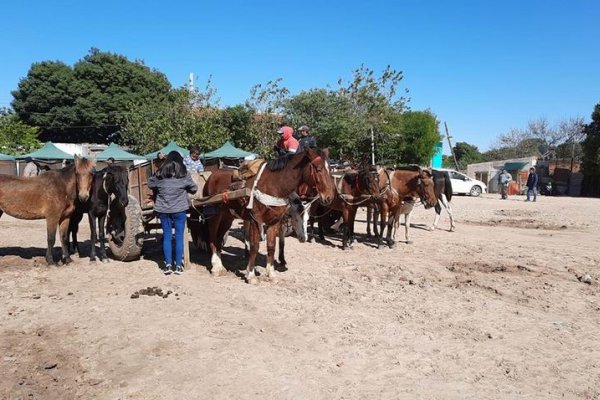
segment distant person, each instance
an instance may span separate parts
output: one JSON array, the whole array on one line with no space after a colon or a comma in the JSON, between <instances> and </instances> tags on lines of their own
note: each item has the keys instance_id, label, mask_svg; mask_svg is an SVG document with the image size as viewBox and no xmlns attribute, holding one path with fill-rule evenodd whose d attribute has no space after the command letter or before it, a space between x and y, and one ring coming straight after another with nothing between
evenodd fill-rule
<instances>
[{"instance_id":1,"label":"distant person","mask_svg":"<svg viewBox=\"0 0 600 400\"><path fill-rule=\"evenodd\" d=\"M28 178L38 176L40 173L40 168L38 164L30 157L25 158L26 165L23 172L23 177Z\"/></svg>"},{"instance_id":2,"label":"distant person","mask_svg":"<svg viewBox=\"0 0 600 400\"><path fill-rule=\"evenodd\" d=\"M317 146L316 138L309 133L309 129L308 126L304 125L299 128L300 136L298 142L299 140L299 147L298 151L300 152L303 151L308 148L316 148Z\"/></svg>"},{"instance_id":3,"label":"distant person","mask_svg":"<svg viewBox=\"0 0 600 400\"><path fill-rule=\"evenodd\" d=\"M115 164L115 159L113 157L109 157L107 160L107 164L111 164L109 165Z\"/></svg>"},{"instance_id":4,"label":"distant person","mask_svg":"<svg viewBox=\"0 0 600 400\"><path fill-rule=\"evenodd\" d=\"M281 135L274 148L275 153L277 157L280 157L289 154L295 154L298 150L299 146L299 142L293 137L294 129L288 126L282 126L277 132Z\"/></svg>"},{"instance_id":5,"label":"distant person","mask_svg":"<svg viewBox=\"0 0 600 400\"><path fill-rule=\"evenodd\" d=\"M530 195L533 194L533 202L536 202L537 194L538 175L537 174L534 167L531 167L529 171L529 175L528 176L526 185L527 187L527 199L524 201L530 201Z\"/></svg>"},{"instance_id":6,"label":"distant person","mask_svg":"<svg viewBox=\"0 0 600 400\"><path fill-rule=\"evenodd\" d=\"M502 169L501 173L498 177L498 183L500 187L501 195L501 199L507 199L508 195L508 186L512 178L511 174L506 171L506 169Z\"/></svg>"},{"instance_id":7,"label":"distant person","mask_svg":"<svg viewBox=\"0 0 600 400\"><path fill-rule=\"evenodd\" d=\"M168 275L172 273L179 274L183 273L183 251L186 216L189 206L187 193L195 193L198 188L187 171L180 153L172 150L168 155L156 173L148 181L148 187L154 191L156 195L154 209L159 215L163 232L163 251L165 259L164 275ZM175 245L174 258L172 248L173 228L175 232Z\"/></svg>"},{"instance_id":8,"label":"distant person","mask_svg":"<svg viewBox=\"0 0 600 400\"><path fill-rule=\"evenodd\" d=\"M183 162L187 169L188 173L198 173L204 171L204 167L200 159L200 148L197 146L191 146L189 149L189 155L184 158Z\"/></svg>"}]
</instances>

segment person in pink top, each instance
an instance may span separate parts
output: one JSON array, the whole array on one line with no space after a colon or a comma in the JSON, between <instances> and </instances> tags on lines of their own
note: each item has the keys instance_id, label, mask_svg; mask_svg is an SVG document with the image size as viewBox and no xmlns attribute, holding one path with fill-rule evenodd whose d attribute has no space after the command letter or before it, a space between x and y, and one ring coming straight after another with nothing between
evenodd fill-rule
<instances>
[{"instance_id":1,"label":"person in pink top","mask_svg":"<svg viewBox=\"0 0 600 400\"><path fill-rule=\"evenodd\" d=\"M277 156L279 157L288 154L292 154L296 153L299 147L299 143L297 139L293 137L294 129L288 126L283 126L277 131L281 136L276 145L274 149Z\"/></svg>"}]
</instances>

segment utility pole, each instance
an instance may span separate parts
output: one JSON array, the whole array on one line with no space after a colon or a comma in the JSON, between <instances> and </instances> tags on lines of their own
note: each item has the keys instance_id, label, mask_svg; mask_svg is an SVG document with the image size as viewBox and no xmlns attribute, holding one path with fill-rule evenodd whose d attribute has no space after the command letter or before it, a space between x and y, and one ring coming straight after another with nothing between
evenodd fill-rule
<instances>
[{"instance_id":1,"label":"utility pole","mask_svg":"<svg viewBox=\"0 0 600 400\"><path fill-rule=\"evenodd\" d=\"M449 133L448 127L446 123L447 122L444 122L447 139L449 144L450 148L453 158L456 168L456 170L459 170L459 168L455 154L451 141L451 137Z\"/></svg>"},{"instance_id":2,"label":"utility pole","mask_svg":"<svg viewBox=\"0 0 600 400\"><path fill-rule=\"evenodd\" d=\"M374 131L372 125L371 127L371 164L374 165L375 165L375 157L374 140Z\"/></svg>"}]
</instances>

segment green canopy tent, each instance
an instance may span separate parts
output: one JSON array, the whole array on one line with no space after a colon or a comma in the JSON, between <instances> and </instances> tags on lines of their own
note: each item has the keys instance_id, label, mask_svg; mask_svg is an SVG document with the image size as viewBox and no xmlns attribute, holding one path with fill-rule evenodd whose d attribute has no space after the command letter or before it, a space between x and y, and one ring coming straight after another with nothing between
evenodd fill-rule
<instances>
[{"instance_id":1,"label":"green canopy tent","mask_svg":"<svg viewBox=\"0 0 600 400\"><path fill-rule=\"evenodd\" d=\"M184 157L188 155L189 155L189 150L183 148L178 145L174 141L170 141L166 146L159 150L155 152L147 154L144 157L148 160L154 160L158 155L158 153L162 153L167 154L172 151L177 151Z\"/></svg>"},{"instance_id":2,"label":"green canopy tent","mask_svg":"<svg viewBox=\"0 0 600 400\"><path fill-rule=\"evenodd\" d=\"M26 159L28 156L34 159L43 160L62 160L64 159L71 160L75 159L73 154L69 154L61 150L57 147L51 142L47 142L42 148L34 152L28 154L22 155L15 157L20 160Z\"/></svg>"},{"instance_id":3,"label":"green canopy tent","mask_svg":"<svg viewBox=\"0 0 600 400\"><path fill-rule=\"evenodd\" d=\"M15 161L15 157L13 156L0 153L0 161Z\"/></svg>"},{"instance_id":4,"label":"green canopy tent","mask_svg":"<svg viewBox=\"0 0 600 400\"><path fill-rule=\"evenodd\" d=\"M105 150L96 155L96 159L100 161L105 161L112 157L116 161L127 161L142 160L146 160L146 157L145 157L130 153L122 149L121 147L114 143L111 143Z\"/></svg>"},{"instance_id":5,"label":"green canopy tent","mask_svg":"<svg viewBox=\"0 0 600 400\"><path fill-rule=\"evenodd\" d=\"M206 160L227 158L228 159L254 159L256 156L256 154L236 148L230 142L226 142L223 146L213 151L206 153L204 153L202 158Z\"/></svg>"}]
</instances>

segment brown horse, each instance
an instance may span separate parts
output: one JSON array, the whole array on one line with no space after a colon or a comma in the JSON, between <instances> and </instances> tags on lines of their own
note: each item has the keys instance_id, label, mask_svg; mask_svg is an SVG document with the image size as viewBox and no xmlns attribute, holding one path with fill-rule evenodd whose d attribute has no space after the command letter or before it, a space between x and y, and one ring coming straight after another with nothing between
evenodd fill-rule
<instances>
[{"instance_id":1,"label":"brown horse","mask_svg":"<svg viewBox=\"0 0 600 400\"><path fill-rule=\"evenodd\" d=\"M339 177L336 186L337 191L333 202L327 206L320 204L313 204L311 211L311 215L319 215L326 216L331 210L340 211L343 222L342 229L342 250L352 246L354 239L354 223L357 211L360 206L365 206L369 204L373 201L379 199L379 179L377 171L372 166L364 165L358 170L353 170L345 171L341 177ZM323 225L319 219L319 237L322 241L324 237ZM319 218L313 218L311 221L311 232L314 232L313 226L314 220Z\"/></svg>"},{"instance_id":2,"label":"brown horse","mask_svg":"<svg viewBox=\"0 0 600 400\"><path fill-rule=\"evenodd\" d=\"M209 234L209 246L212 253L211 262L213 275L218 276L225 272L220 256L223 238L236 217L250 222L247 237L250 247L246 275L248 283L257 283L254 266L259 247L260 229L263 224L267 226L267 257L266 276L274 276L274 257L276 238L280 231L280 223L289 206L290 198L304 178L306 170L316 183L318 195L324 203L330 203L335 194L327 166L326 153L312 149L308 149L303 152L278 158L267 163L258 175L247 180L245 184L253 192L250 198L234 199L221 204L213 215L207 219ZM204 186L203 195L209 196L228 191L232 181L232 171L218 170L211 175Z\"/></svg>"},{"instance_id":3,"label":"brown horse","mask_svg":"<svg viewBox=\"0 0 600 400\"><path fill-rule=\"evenodd\" d=\"M385 225L388 228L386 238L389 247L393 247L395 243L392 237L393 226L400 216L404 211L403 206L405 205L407 198L419 198L424 203L426 208L434 207L437 203L437 199L434 189L434 183L431 171L427 169L423 169L417 166L412 166L408 167L402 167L391 170L381 168L379 172L379 178L381 198L378 204L381 221L381 230L379 233L374 229L378 240L377 247L379 248L382 244ZM368 218L367 235L370 235L369 222L370 218ZM374 222L374 228L376 223L376 218Z\"/></svg>"},{"instance_id":4,"label":"brown horse","mask_svg":"<svg viewBox=\"0 0 600 400\"><path fill-rule=\"evenodd\" d=\"M6 175L0 175L0 217L4 212L15 218L30 220L46 219L47 227L47 250L45 258L49 266L54 264L52 250L55 243L57 226L60 226L60 236L62 248L62 262L66 264L71 262L67 246L67 236L70 218L75 210L75 203L77 196L83 203L88 199L92 182L92 172L96 161L75 156L75 163L60 170L53 170L32 178L25 178Z\"/></svg>"}]
</instances>

